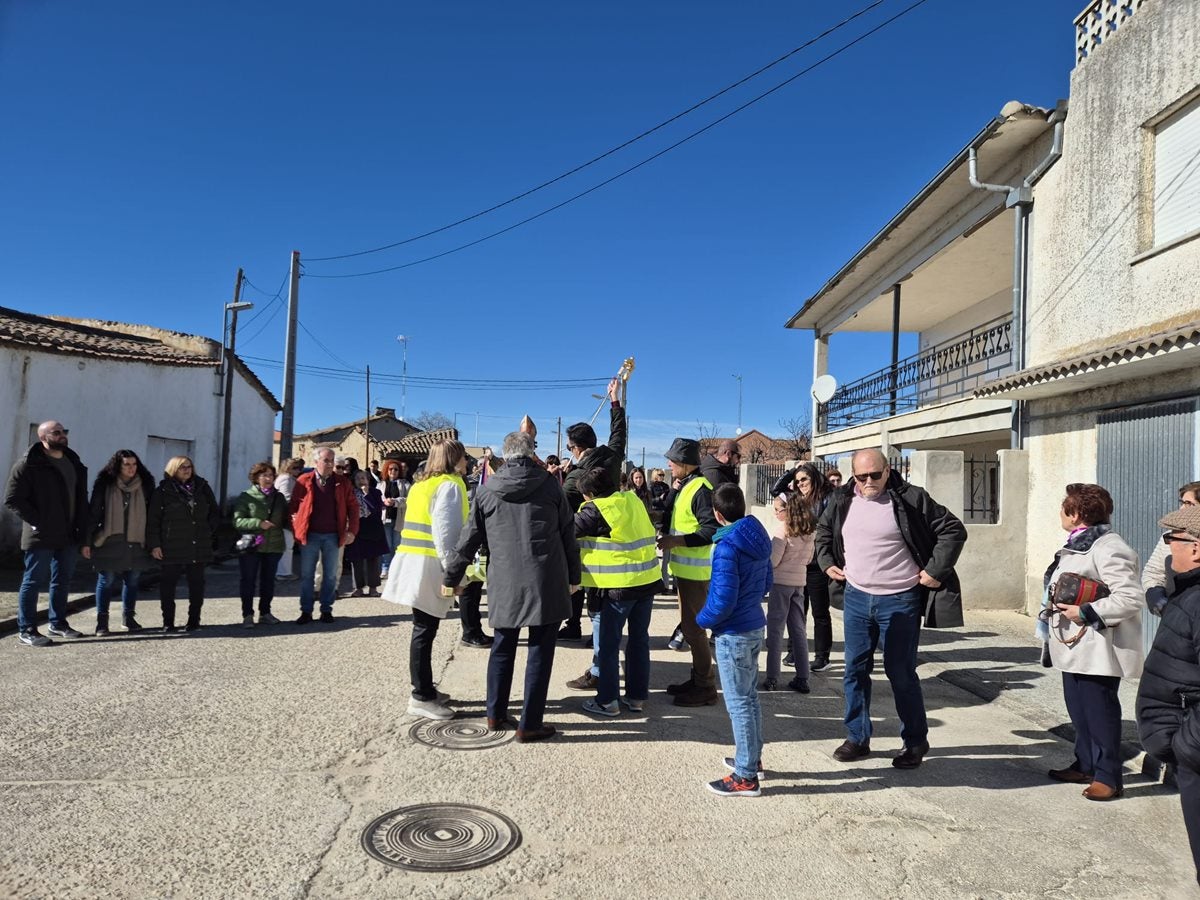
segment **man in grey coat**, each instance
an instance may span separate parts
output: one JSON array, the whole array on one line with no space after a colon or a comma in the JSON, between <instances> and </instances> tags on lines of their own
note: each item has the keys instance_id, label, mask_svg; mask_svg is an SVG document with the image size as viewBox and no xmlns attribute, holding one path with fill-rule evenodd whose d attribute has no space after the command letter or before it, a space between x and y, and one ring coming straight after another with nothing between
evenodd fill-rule
<instances>
[{"instance_id":1,"label":"man in grey coat","mask_svg":"<svg viewBox=\"0 0 1200 900\"><path fill-rule=\"evenodd\" d=\"M486 543L489 549L487 580L489 621L495 632L487 673L487 713L489 729L498 730L512 724L507 715L520 629L529 628L529 657L526 671L523 712L515 734L518 742L545 740L555 734L554 727L543 722L559 624L571 614L571 591L578 589L581 579L579 551L575 539L573 514L560 484L536 462L532 435L514 431L505 438L503 448L504 466L478 489L459 545L449 558L443 584L456 588L479 547Z\"/></svg>"}]
</instances>

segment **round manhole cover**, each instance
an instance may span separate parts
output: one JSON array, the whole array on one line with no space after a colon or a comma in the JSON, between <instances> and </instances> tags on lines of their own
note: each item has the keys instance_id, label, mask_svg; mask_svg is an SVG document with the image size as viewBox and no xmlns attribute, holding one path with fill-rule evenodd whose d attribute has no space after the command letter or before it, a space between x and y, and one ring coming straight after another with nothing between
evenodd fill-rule
<instances>
[{"instance_id":1,"label":"round manhole cover","mask_svg":"<svg viewBox=\"0 0 1200 900\"><path fill-rule=\"evenodd\" d=\"M419 721L412 726L409 732L409 737L417 742L441 749L458 750L481 750L503 745L513 740L514 732L508 729L497 731L489 731L485 719L456 719L440 721L426 719Z\"/></svg>"},{"instance_id":2,"label":"round manhole cover","mask_svg":"<svg viewBox=\"0 0 1200 900\"><path fill-rule=\"evenodd\" d=\"M403 869L422 871L459 871L477 868L496 862L517 848L521 842L521 832L512 820L491 810L462 804L423 804L398 809L377 818L363 831L362 844L367 853L381 862Z\"/></svg>"}]
</instances>

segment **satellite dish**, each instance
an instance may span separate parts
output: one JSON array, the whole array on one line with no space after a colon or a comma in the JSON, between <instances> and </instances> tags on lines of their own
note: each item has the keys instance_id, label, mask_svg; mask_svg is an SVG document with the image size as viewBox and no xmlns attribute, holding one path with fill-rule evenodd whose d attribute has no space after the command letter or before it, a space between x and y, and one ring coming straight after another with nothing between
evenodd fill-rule
<instances>
[{"instance_id":1,"label":"satellite dish","mask_svg":"<svg viewBox=\"0 0 1200 900\"><path fill-rule=\"evenodd\" d=\"M832 375L824 374L815 379L812 385L812 395L818 402L823 404L828 402L834 395L838 386L835 379Z\"/></svg>"}]
</instances>

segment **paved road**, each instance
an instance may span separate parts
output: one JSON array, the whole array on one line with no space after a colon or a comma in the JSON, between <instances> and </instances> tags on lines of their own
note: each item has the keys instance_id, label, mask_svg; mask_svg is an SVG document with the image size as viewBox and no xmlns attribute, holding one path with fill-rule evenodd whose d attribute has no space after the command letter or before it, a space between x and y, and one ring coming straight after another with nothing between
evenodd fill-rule
<instances>
[{"instance_id":1,"label":"paved road","mask_svg":"<svg viewBox=\"0 0 1200 900\"><path fill-rule=\"evenodd\" d=\"M685 711L668 705L661 689L687 674L687 657L663 648L676 616L665 597L655 610L653 693L646 715L596 721L578 712L582 696L563 687L590 659L584 648L560 647L548 714L563 734L549 743L456 753L415 744L406 733L408 619L380 600L340 601L332 627L242 629L231 573L216 573L202 631L187 637L135 636L84 640L39 651L0 639L0 895L26 897L645 897L691 895L706 897L1184 897L1197 895L1176 795L1142 777L1130 777L1128 798L1107 805L1086 802L1075 787L1047 782L1043 771L1069 760L1069 745L1047 732L1049 706L1022 706L1021 690L1005 690L988 703L936 673L969 669L1016 687L1045 677L992 648L999 630L973 624L958 634L939 633L925 675L934 750L919 771L894 771L886 754L899 745L889 694L876 691L876 757L846 767L829 756L842 737L840 668L814 678L813 694L764 694L767 778L761 799L724 799L705 792L703 782L722 775L721 757L732 750L724 706ZM388 809L426 802L467 802L508 814L524 832L522 846L497 864L470 873L412 873L370 859L359 844L363 828ZM457 647L458 622L444 624L435 649L436 672L465 715L480 715L486 652ZM72 624L90 630L92 613L78 613ZM283 599L276 612L295 615L295 600Z\"/></svg>"}]
</instances>

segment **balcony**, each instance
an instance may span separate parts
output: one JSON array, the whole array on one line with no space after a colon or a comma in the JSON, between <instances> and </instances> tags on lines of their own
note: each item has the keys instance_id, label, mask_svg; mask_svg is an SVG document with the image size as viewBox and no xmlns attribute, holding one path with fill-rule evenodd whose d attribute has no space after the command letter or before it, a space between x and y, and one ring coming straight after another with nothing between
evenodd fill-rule
<instances>
[{"instance_id":1,"label":"balcony","mask_svg":"<svg viewBox=\"0 0 1200 900\"><path fill-rule=\"evenodd\" d=\"M1074 20L1076 44L1076 64L1081 63L1094 53L1101 44L1110 37L1142 7L1149 0L1089 0L1086 7Z\"/></svg>"},{"instance_id":2,"label":"balcony","mask_svg":"<svg viewBox=\"0 0 1200 900\"><path fill-rule=\"evenodd\" d=\"M970 396L976 388L1012 370L1011 314L991 320L878 371L842 386L827 403L818 405L817 433L825 433L880 420L958 398Z\"/></svg>"}]
</instances>

